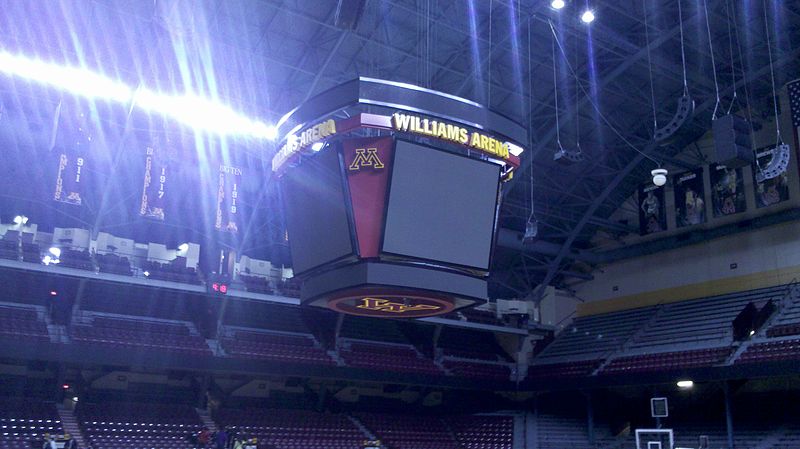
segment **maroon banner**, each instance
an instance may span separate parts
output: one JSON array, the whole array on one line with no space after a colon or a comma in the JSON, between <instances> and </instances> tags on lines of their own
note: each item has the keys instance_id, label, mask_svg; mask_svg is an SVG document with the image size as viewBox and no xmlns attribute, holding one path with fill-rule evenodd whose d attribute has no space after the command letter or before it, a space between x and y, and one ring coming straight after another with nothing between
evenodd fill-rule
<instances>
[{"instance_id":1,"label":"maroon banner","mask_svg":"<svg viewBox=\"0 0 800 449\"><path fill-rule=\"evenodd\" d=\"M380 246L389 176L393 154L393 138L389 137L373 138L352 139L344 141L342 147L349 188L358 245L359 257L364 258L379 257Z\"/></svg>"},{"instance_id":2,"label":"maroon banner","mask_svg":"<svg viewBox=\"0 0 800 449\"><path fill-rule=\"evenodd\" d=\"M217 230L232 232L238 232L239 226L239 197L242 173L242 169L237 167L221 164L219 171L219 181L217 195L217 206L215 224Z\"/></svg>"},{"instance_id":3,"label":"maroon banner","mask_svg":"<svg viewBox=\"0 0 800 449\"><path fill-rule=\"evenodd\" d=\"M169 176L169 169L168 158L164 149L158 148L147 147L145 153L145 166L143 188L139 214L144 217L165 221L165 215L167 195L167 184Z\"/></svg>"},{"instance_id":4,"label":"maroon banner","mask_svg":"<svg viewBox=\"0 0 800 449\"><path fill-rule=\"evenodd\" d=\"M71 153L66 151L62 151L59 156L55 190L53 200L75 205L82 205L83 201L82 197L84 181L83 177L86 170L86 157L75 152Z\"/></svg>"}]
</instances>

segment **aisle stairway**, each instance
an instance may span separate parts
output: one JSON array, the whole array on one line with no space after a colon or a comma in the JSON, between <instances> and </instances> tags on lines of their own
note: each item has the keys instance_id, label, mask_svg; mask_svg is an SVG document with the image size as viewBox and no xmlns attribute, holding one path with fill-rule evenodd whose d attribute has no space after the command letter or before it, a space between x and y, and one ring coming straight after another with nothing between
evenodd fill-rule
<instances>
[{"instance_id":1,"label":"aisle stairway","mask_svg":"<svg viewBox=\"0 0 800 449\"><path fill-rule=\"evenodd\" d=\"M211 417L207 409L197 408L196 410L198 415L204 426L208 428L212 433L219 430L216 424Z\"/></svg>"},{"instance_id":2,"label":"aisle stairway","mask_svg":"<svg viewBox=\"0 0 800 449\"><path fill-rule=\"evenodd\" d=\"M62 427L64 432L70 434L75 440L79 448L87 448L88 446L81 430L78 424L78 421L73 412L70 408L68 408L61 404L57 404L56 407L61 420Z\"/></svg>"}]
</instances>

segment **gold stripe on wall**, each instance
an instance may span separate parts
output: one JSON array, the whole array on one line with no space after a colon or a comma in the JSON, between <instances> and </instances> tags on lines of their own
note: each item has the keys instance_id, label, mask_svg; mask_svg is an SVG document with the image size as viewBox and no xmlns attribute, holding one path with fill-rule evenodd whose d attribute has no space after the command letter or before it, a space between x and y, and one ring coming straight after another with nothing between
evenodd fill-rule
<instances>
[{"instance_id":1,"label":"gold stripe on wall","mask_svg":"<svg viewBox=\"0 0 800 449\"><path fill-rule=\"evenodd\" d=\"M600 314L667 303L671 303L756 289L789 284L794 280L800 280L800 266L786 268L739 276L720 279L630 295L604 300L577 304L576 316L583 316Z\"/></svg>"}]
</instances>

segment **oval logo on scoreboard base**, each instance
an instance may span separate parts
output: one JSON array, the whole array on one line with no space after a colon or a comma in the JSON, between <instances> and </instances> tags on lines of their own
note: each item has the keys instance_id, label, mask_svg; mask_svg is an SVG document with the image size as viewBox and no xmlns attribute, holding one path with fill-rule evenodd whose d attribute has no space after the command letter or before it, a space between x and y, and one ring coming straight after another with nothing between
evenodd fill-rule
<instances>
[{"instance_id":1,"label":"oval logo on scoreboard base","mask_svg":"<svg viewBox=\"0 0 800 449\"><path fill-rule=\"evenodd\" d=\"M454 299L443 296L423 294L419 292L404 292L375 289L343 292L328 300L327 304L330 309L347 314L363 316L390 318L417 318L434 316L449 313L454 309Z\"/></svg>"}]
</instances>

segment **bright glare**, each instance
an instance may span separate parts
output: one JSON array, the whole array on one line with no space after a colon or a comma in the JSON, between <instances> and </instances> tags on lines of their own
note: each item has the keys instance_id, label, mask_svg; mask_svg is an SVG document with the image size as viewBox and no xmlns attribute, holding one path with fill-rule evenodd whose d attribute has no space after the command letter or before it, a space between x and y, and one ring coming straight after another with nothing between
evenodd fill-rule
<instances>
[{"instance_id":1,"label":"bright glare","mask_svg":"<svg viewBox=\"0 0 800 449\"><path fill-rule=\"evenodd\" d=\"M16 215L13 221L15 225L23 225L27 223L28 219L28 217L19 215Z\"/></svg>"},{"instance_id":2,"label":"bright glare","mask_svg":"<svg viewBox=\"0 0 800 449\"><path fill-rule=\"evenodd\" d=\"M48 250L50 254L56 258L60 258L61 253L61 249L56 247L52 247Z\"/></svg>"},{"instance_id":3,"label":"bright glare","mask_svg":"<svg viewBox=\"0 0 800 449\"><path fill-rule=\"evenodd\" d=\"M28 79L32 81L60 88L81 96L92 98L105 98L121 102L125 102L131 99L132 91L128 86L104 76L84 69L60 66L60 65L22 56L13 55L7 52L0 51L0 72Z\"/></svg>"},{"instance_id":4,"label":"bright glare","mask_svg":"<svg viewBox=\"0 0 800 449\"><path fill-rule=\"evenodd\" d=\"M188 243L183 243L178 246L178 250L181 252L187 252L189 248L189 247Z\"/></svg>"},{"instance_id":5,"label":"bright glare","mask_svg":"<svg viewBox=\"0 0 800 449\"><path fill-rule=\"evenodd\" d=\"M595 15L593 11L591 10L587 10L582 14L581 18L582 22L583 22L587 24L592 23L595 19Z\"/></svg>"},{"instance_id":6,"label":"bright glare","mask_svg":"<svg viewBox=\"0 0 800 449\"><path fill-rule=\"evenodd\" d=\"M324 143L322 142L317 142L313 144L312 145L311 149L316 152L320 151L324 146Z\"/></svg>"},{"instance_id":7,"label":"bright glare","mask_svg":"<svg viewBox=\"0 0 800 449\"><path fill-rule=\"evenodd\" d=\"M149 271L144 271L143 273L145 277L149 277L150 274Z\"/></svg>"},{"instance_id":8,"label":"bright glare","mask_svg":"<svg viewBox=\"0 0 800 449\"><path fill-rule=\"evenodd\" d=\"M692 380L682 380L677 382L677 387L685 389L692 388L694 384Z\"/></svg>"},{"instance_id":9,"label":"bright glare","mask_svg":"<svg viewBox=\"0 0 800 449\"><path fill-rule=\"evenodd\" d=\"M551 5L552 8L558 10L559 10L565 7L565 1L563 0L552 0Z\"/></svg>"},{"instance_id":10,"label":"bright glare","mask_svg":"<svg viewBox=\"0 0 800 449\"><path fill-rule=\"evenodd\" d=\"M78 402L79 398L77 396L73 396L75 397L72 397L72 401L74 402Z\"/></svg>"},{"instance_id":11,"label":"bright glare","mask_svg":"<svg viewBox=\"0 0 800 449\"><path fill-rule=\"evenodd\" d=\"M265 137L270 140L273 140L277 139L279 131L277 126L272 125L267 127L265 131Z\"/></svg>"},{"instance_id":12,"label":"bright glare","mask_svg":"<svg viewBox=\"0 0 800 449\"><path fill-rule=\"evenodd\" d=\"M275 139L278 132L277 128L247 117L233 110L227 105L191 94L173 95L153 91L146 88L134 89L121 82L92 71L76 67L69 67L0 51L0 72L57 88L85 98L101 98L123 103L130 103L152 113L159 113L172 118L179 122L197 129L223 135L245 135L263 139Z\"/></svg>"}]
</instances>

